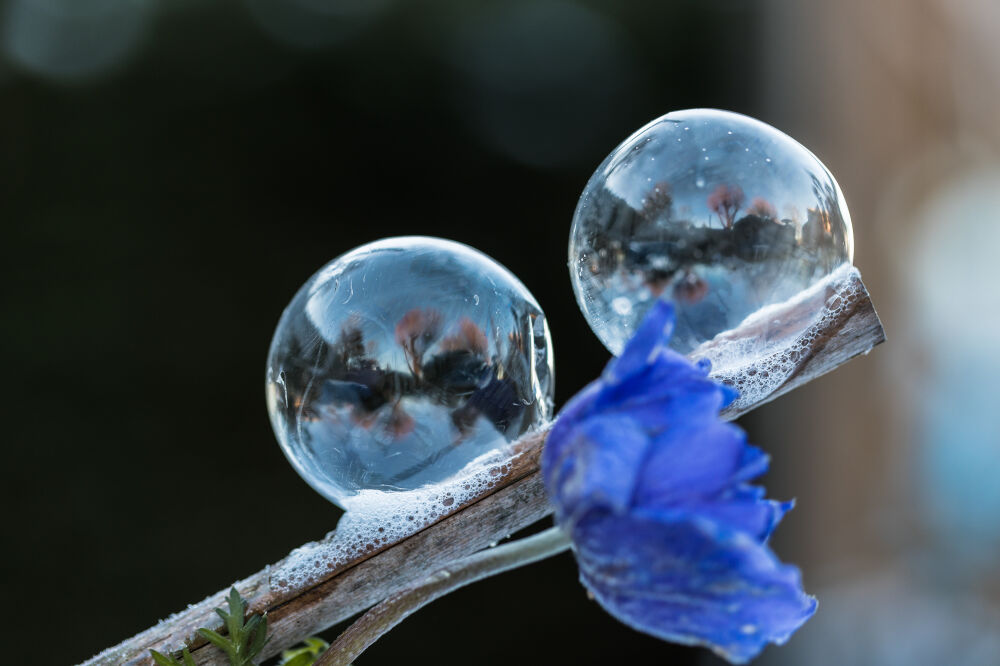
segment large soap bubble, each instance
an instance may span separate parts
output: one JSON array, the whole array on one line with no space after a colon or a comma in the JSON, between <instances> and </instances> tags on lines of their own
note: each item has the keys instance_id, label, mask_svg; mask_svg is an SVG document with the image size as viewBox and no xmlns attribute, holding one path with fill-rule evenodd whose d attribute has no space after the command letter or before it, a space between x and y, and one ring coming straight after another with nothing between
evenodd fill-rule
<instances>
[{"instance_id":1,"label":"large soap bubble","mask_svg":"<svg viewBox=\"0 0 1000 666\"><path fill-rule=\"evenodd\" d=\"M619 354L655 298L664 298L674 302L678 319L671 346L686 354L770 306L780 304L840 273L837 269L853 261L853 236L849 213L840 188L826 167L801 144L764 123L736 113L705 109L672 112L644 126L614 150L597 169L584 190L574 216L569 247L570 271L578 302L593 330L613 354Z\"/></svg>"},{"instance_id":2,"label":"large soap bubble","mask_svg":"<svg viewBox=\"0 0 1000 666\"><path fill-rule=\"evenodd\" d=\"M447 481L504 449L509 441L551 416L553 384L551 341L544 315L528 289L506 269L478 251L458 243L427 237L400 237L364 245L330 262L305 283L281 316L269 353L266 383L269 416L282 449L299 474L322 495L346 508L361 491L406 491Z\"/></svg>"}]
</instances>

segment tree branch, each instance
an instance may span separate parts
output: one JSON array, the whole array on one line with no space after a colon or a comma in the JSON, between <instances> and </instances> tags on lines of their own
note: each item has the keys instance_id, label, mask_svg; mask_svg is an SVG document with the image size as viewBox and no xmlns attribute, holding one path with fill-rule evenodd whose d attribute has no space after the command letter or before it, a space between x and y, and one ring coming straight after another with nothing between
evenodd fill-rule
<instances>
[{"instance_id":1,"label":"tree branch","mask_svg":"<svg viewBox=\"0 0 1000 666\"><path fill-rule=\"evenodd\" d=\"M538 468L539 455L549 426L522 437L515 444L509 458L489 471L489 486L460 504L438 499L427 525L417 525L410 535L385 543L353 531L348 513L323 541L303 546L278 563L234 584L249 602L249 613L267 613L271 639L262 656L268 657L367 608L417 582L451 562L481 550L551 513ZM884 331L859 274L852 268L842 279L824 284L767 313L766 321L749 319L737 329L706 344L694 354L725 360L726 345L741 339L778 339L790 330L807 330L793 350L779 346L755 359L753 367L721 367L714 375L723 382L754 389L722 414L730 420L830 371L885 341ZM86 666L151 663L150 648L166 653L188 645L197 663L226 666L225 656L194 633L199 626L223 630L214 609L225 604L227 588L85 662ZM761 371L769 373L766 382L748 380Z\"/></svg>"}]
</instances>

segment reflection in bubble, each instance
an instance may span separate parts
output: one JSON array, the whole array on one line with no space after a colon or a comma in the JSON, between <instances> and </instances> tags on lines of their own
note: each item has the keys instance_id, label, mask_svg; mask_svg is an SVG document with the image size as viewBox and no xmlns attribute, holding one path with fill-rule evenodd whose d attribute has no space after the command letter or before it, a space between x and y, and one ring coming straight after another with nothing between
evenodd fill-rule
<instances>
[{"instance_id":1,"label":"reflection in bubble","mask_svg":"<svg viewBox=\"0 0 1000 666\"><path fill-rule=\"evenodd\" d=\"M324 496L341 505L363 490L401 491L444 482L550 416L553 387L551 345L544 316L528 290L502 266L469 247L440 239L410 237L389 239L363 246L327 264L302 287L282 316L272 343L267 372L267 398L273 427L285 453L301 475Z\"/></svg>"},{"instance_id":2,"label":"reflection in bubble","mask_svg":"<svg viewBox=\"0 0 1000 666\"><path fill-rule=\"evenodd\" d=\"M762 123L739 114L710 110L691 110L669 113L636 132L610 154L588 182L575 212L570 241L570 270L577 299L595 333L612 352L618 354L654 300L663 297L676 303L678 324L671 345L685 354L771 305L785 302L831 276L853 257L853 239L849 214L837 183L818 159L793 139ZM796 330L782 333L793 339Z\"/></svg>"},{"instance_id":3,"label":"reflection in bubble","mask_svg":"<svg viewBox=\"0 0 1000 666\"><path fill-rule=\"evenodd\" d=\"M46 76L69 79L97 74L124 64L141 41L150 20L151 4L148 0L10 0L3 17L3 49L12 61L29 70Z\"/></svg>"}]
</instances>

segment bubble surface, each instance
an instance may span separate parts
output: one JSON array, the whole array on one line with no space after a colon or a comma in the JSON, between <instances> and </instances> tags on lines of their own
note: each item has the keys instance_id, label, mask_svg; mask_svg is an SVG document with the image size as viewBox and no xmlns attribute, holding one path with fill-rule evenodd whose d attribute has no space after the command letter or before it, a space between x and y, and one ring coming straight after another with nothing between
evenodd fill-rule
<instances>
[{"instance_id":1,"label":"bubble surface","mask_svg":"<svg viewBox=\"0 0 1000 666\"><path fill-rule=\"evenodd\" d=\"M853 259L853 234L849 212L838 184L823 164L802 145L769 125L736 113L706 109L671 112L638 130L605 159L587 184L574 214L569 247L570 273L577 300L592 329L611 352L618 355L654 301L660 297L674 302L677 320L671 347L686 354L767 308L784 302L830 278Z\"/></svg>"},{"instance_id":2,"label":"bubble surface","mask_svg":"<svg viewBox=\"0 0 1000 666\"><path fill-rule=\"evenodd\" d=\"M469 475L500 460L510 441L551 417L553 384L551 340L543 313L529 291L509 271L485 255L463 244L428 237L404 237L381 240L358 248L330 262L306 282L283 313L273 339L267 365L266 394L272 425L283 451L300 475L321 494L346 509L385 504L388 494L437 486Z\"/></svg>"}]
</instances>

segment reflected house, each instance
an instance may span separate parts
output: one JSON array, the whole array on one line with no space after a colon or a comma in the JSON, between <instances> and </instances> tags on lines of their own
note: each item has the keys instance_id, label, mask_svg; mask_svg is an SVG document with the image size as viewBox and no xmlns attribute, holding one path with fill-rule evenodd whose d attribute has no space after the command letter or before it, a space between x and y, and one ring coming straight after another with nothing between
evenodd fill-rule
<instances>
[{"instance_id":1,"label":"reflected house","mask_svg":"<svg viewBox=\"0 0 1000 666\"><path fill-rule=\"evenodd\" d=\"M832 268L840 262L838 249L844 246L846 242L844 235L845 224L840 212L841 208L838 194L831 183L822 183L813 176L813 190L818 206L807 209L807 220L802 229L801 245L826 269Z\"/></svg>"},{"instance_id":2,"label":"reflected house","mask_svg":"<svg viewBox=\"0 0 1000 666\"><path fill-rule=\"evenodd\" d=\"M794 226L777 220L773 217L765 217L755 214L748 214L735 222L732 231L734 239L733 245L735 254L739 259L749 262L756 262L790 256L796 251L796 230Z\"/></svg>"},{"instance_id":3,"label":"reflected house","mask_svg":"<svg viewBox=\"0 0 1000 666\"><path fill-rule=\"evenodd\" d=\"M803 245L811 247L820 247L824 245L832 243L833 238L829 216L826 211L819 208L810 208L807 212L807 220L802 229L802 241Z\"/></svg>"},{"instance_id":4,"label":"reflected house","mask_svg":"<svg viewBox=\"0 0 1000 666\"><path fill-rule=\"evenodd\" d=\"M631 207L625 200L609 190L601 189L597 196L591 198L588 202L591 211L586 226L589 242L593 251L586 255L587 269L592 275L611 275L626 259L626 246L620 239L629 239L634 237L643 225L648 225L651 218L643 215Z\"/></svg>"},{"instance_id":5,"label":"reflected house","mask_svg":"<svg viewBox=\"0 0 1000 666\"><path fill-rule=\"evenodd\" d=\"M416 423L399 402L406 397L420 397L450 410L459 437L451 444L459 444L481 415L500 433L519 435L536 410L527 408L535 396L519 396L518 382L532 373L521 355L526 345L519 334L512 341L507 359L491 359L488 354L489 342L483 330L469 318L463 317L450 335L441 337L446 331L441 313L430 309L411 309L396 323L395 341L403 351L409 371L400 372L381 366L373 356L372 342L366 343L360 327L346 326L333 344L322 346L314 366L299 368L305 375L295 384L310 387L309 377L326 376L325 380L296 399L304 420L317 420L340 409L348 410L352 424L368 429L381 426L390 438L398 439L411 433Z\"/></svg>"},{"instance_id":6,"label":"reflected house","mask_svg":"<svg viewBox=\"0 0 1000 666\"><path fill-rule=\"evenodd\" d=\"M782 271L813 273L809 265L816 264L826 272L839 263L839 248L844 246L843 223L833 216L839 216L839 201L832 187L813 180L817 206L808 210L808 220L800 230L795 220L779 219L776 206L762 197L755 197L739 216L740 211L747 197L740 185L720 184L706 198L706 206L718 216L723 228L674 217L672 189L669 183L659 182L652 186L638 210L606 188L588 200L589 216L586 222L591 248L586 257L587 268L593 275L616 276L624 280L631 271L639 271L643 285L656 297L671 287L677 300L694 303L705 296L707 287L691 278L696 266L724 266L728 268L748 270L755 280L763 280Z\"/></svg>"},{"instance_id":7,"label":"reflected house","mask_svg":"<svg viewBox=\"0 0 1000 666\"><path fill-rule=\"evenodd\" d=\"M807 220L802 229L801 247L825 269L829 269L839 263L838 250L845 242L841 231L842 225L834 223L828 210L817 208L810 208L807 212Z\"/></svg>"}]
</instances>

